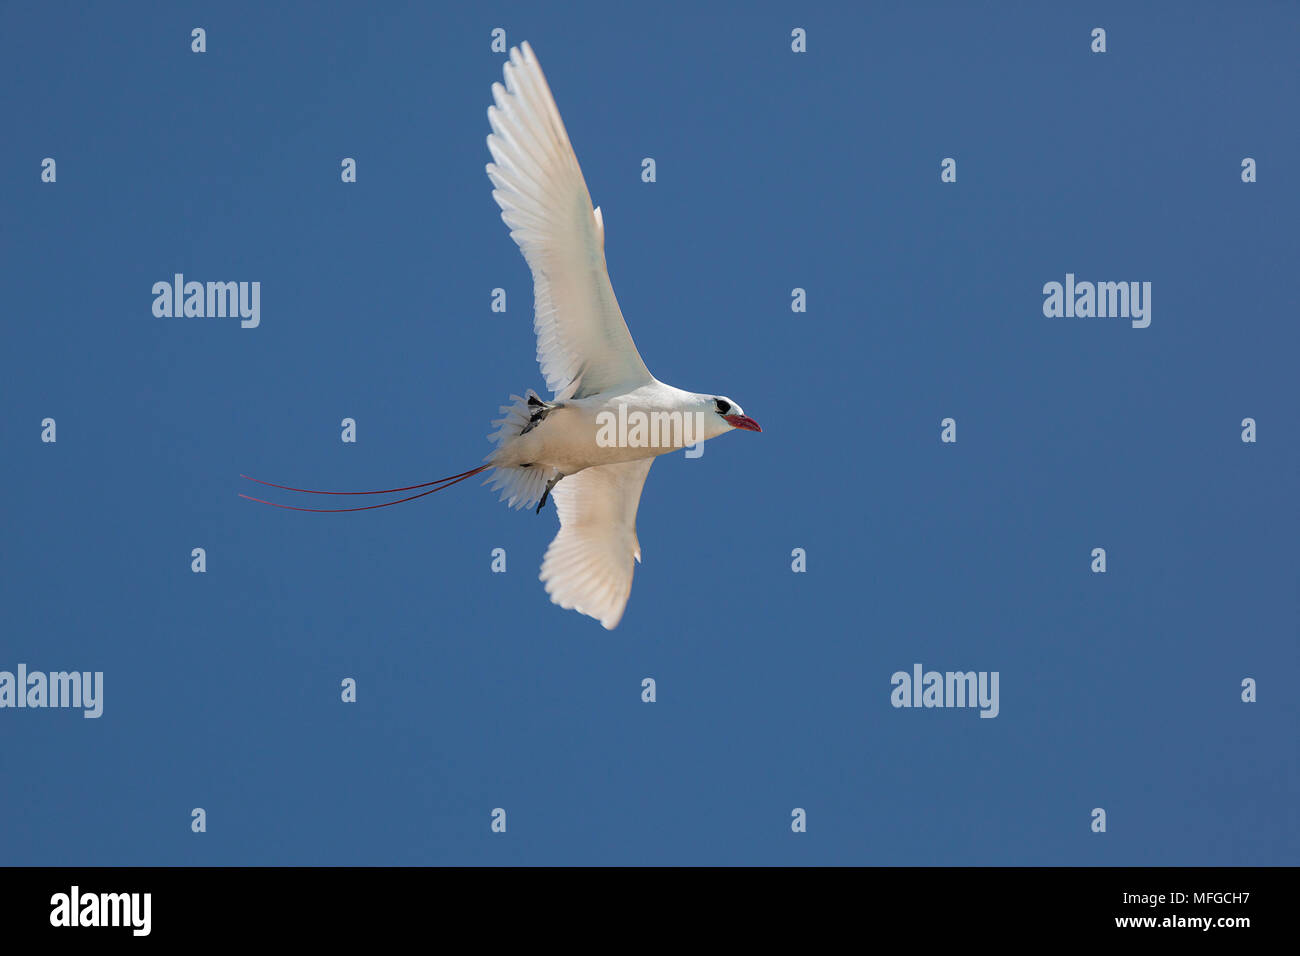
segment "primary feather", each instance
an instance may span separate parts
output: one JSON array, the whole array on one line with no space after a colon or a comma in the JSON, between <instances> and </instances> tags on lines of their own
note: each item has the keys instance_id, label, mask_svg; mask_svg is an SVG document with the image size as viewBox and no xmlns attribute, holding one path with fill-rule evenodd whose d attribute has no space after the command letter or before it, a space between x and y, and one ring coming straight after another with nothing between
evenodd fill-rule
<instances>
[{"instance_id":1,"label":"primary feather","mask_svg":"<svg viewBox=\"0 0 1300 956\"><path fill-rule=\"evenodd\" d=\"M504 71L505 86L493 84L494 105L487 109L492 131L486 141L494 161L486 166L502 216L531 269L534 281L537 358L549 388L557 399L578 398L602 392L614 386L645 383L652 379L636 348L620 310L607 273L602 220L594 209L579 164L543 73L528 42L512 50Z\"/></svg>"}]
</instances>

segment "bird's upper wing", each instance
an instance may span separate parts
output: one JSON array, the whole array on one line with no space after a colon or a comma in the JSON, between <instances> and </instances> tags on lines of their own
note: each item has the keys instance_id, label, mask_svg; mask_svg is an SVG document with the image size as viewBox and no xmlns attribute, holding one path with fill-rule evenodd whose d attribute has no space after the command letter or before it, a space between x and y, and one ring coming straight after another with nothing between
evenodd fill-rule
<instances>
[{"instance_id":1,"label":"bird's upper wing","mask_svg":"<svg viewBox=\"0 0 1300 956\"><path fill-rule=\"evenodd\" d=\"M504 70L505 86L493 83L494 105L487 110L492 131L486 140L494 161L486 166L502 216L530 266L534 279L537 357L547 383L558 399L591 395L617 385L640 385L652 379L638 352L617 303L605 265L603 223L598 210L594 210L579 164L543 73L529 44L512 49Z\"/></svg>"},{"instance_id":2,"label":"bird's upper wing","mask_svg":"<svg viewBox=\"0 0 1300 956\"><path fill-rule=\"evenodd\" d=\"M639 562L641 557L635 527L636 513L645 480L654 458L590 467L558 481L552 492L562 527L548 548L539 575L554 603L598 619L607 630L618 625L630 594L635 560Z\"/></svg>"}]
</instances>

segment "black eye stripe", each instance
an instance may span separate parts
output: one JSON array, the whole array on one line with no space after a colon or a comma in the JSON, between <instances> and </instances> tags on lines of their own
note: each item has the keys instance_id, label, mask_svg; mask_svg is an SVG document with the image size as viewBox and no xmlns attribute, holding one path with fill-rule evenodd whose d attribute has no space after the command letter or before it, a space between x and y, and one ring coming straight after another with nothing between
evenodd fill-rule
<instances>
[{"instance_id":1,"label":"black eye stripe","mask_svg":"<svg viewBox=\"0 0 1300 956\"><path fill-rule=\"evenodd\" d=\"M715 399L717 409L720 414L727 414L731 409L731 404L721 399Z\"/></svg>"}]
</instances>

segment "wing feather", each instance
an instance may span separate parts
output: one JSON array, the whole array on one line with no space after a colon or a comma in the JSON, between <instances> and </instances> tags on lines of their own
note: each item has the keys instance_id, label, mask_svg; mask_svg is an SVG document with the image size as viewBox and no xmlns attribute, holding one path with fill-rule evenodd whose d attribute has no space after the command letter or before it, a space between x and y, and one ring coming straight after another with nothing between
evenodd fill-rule
<instances>
[{"instance_id":1,"label":"wing feather","mask_svg":"<svg viewBox=\"0 0 1300 956\"><path fill-rule=\"evenodd\" d=\"M619 624L630 594L635 563L641 559L635 524L641 493L653 459L641 460L591 467L560 480L552 492L562 527L547 549L540 576L554 603L597 619L608 630Z\"/></svg>"},{"instance_id":2,"label":"wing feather","mask_svg":"<svg viewBox=\"0 0 1300 956\"><path fill-rule=\"evenodd\" d=\"M505 85L493 84L494 105L487 110L492 132L486 139L493 161L485 167L494 187L493 195L532 272L534 281L537 357L548 386L557 399L580 398L622 385L637 386L653 379L636 349L614 294L605 262L603 220L593 207L582 172L550 90L532 48L526 43L512 50L504 69Z\"/></svg>"}]
</instances>

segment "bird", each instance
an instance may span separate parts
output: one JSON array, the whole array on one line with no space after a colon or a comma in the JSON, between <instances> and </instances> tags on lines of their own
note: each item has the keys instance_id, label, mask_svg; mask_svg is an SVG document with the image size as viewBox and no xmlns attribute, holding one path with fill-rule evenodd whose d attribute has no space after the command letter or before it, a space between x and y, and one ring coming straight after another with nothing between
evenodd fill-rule
<instances>
[{"instance_id":1,"label":"bird","mask_svg":"<svg viewBox=\"0 0 1300 956\"><path fill-rule=\"evenodd\" d=\"M409 502L490 470L485 480L509 507L542 509L553 498L561 527L544 554L539 577L554 604L595 619L608 631L618 627L630 598L634 566L642 560L635 522L643 487L655 457L736 430L763 431L735 401L723 395L688 391L663 383L651 374L635 345L612 288L605 259L605 229L601 209L593 206L581 168L540 63L528 42L510 49L501 82L493 82L487 145L492 160L485 168L503 219L533 274L536 356L551 397L545 400L532 388L501 407L489 439L495 446L479 467L430 482L372 492L332 492L292 487L240 476L271 487L312 494L353 495L386 494L433 488L401 499L356 508L324 509L295 507L241 494L249 500L291 510L321 512L363 511Z\"/></svg>"}]
</instances>

